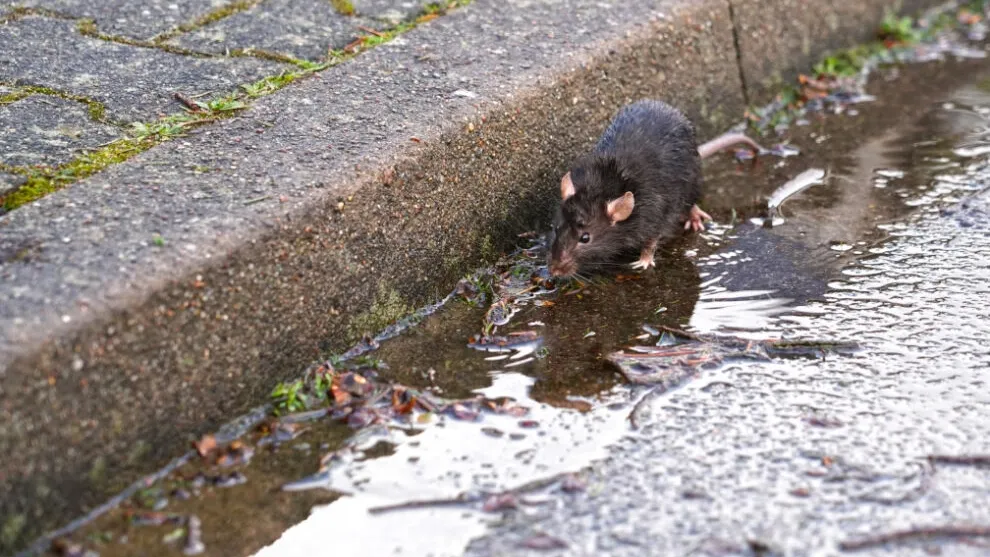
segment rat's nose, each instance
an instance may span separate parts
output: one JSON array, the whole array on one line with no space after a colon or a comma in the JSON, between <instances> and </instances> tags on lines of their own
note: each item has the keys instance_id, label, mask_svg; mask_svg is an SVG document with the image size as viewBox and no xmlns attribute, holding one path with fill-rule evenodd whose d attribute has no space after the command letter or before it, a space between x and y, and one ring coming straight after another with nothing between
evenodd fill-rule
<instances>
[{"instance_id":1,"label":"rat's nose","mask_svg":"<svg viewBox=\"0 0 990 557\"><path fill-rule=\"evenodd\" d=\"M572 260L561 260L550 264L549 269L551 276L558 278L570 276L576 270Z\"/></svg>"}]
</instances>

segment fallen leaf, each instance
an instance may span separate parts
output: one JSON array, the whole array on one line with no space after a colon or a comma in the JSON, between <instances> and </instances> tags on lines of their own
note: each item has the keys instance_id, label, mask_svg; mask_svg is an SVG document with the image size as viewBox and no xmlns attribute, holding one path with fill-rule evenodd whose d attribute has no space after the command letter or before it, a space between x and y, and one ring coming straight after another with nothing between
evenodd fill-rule
<instances>
[{"instance_id":1,"label":"fallen leaf","mask_svg":"<svg viewBox=\"0 0 990 557\"><path fill-rule=\"evenodd\" d=\"M217 448L217 443L215 437L211 434L206 434L199 441L193 442L193 446L201 457L205 457Z\"/></svg>"},{"instance_id":2,"label":"fallen leaf","mask_svg":"<svg viewBox=\"0 0 990 557\"><path fill-rule=\"evenodd\" d=\"M485 512L491 512L508 509L513 509L518 507L518 501L515 495L511 493L504 493L490 496L484 503L482 509Z\"/></svg>"},{"instance_id":3,"label":"fallen leaf","mask_svg":"<svg viewBox=\"0 0 990 557\"><path fill-rule=\"evenodd\" d=\"M807 488L797 488L790 491L790 494L796 497L800 497L805 498L810 496L810 490Z\"/></svg>"}]
</instances>

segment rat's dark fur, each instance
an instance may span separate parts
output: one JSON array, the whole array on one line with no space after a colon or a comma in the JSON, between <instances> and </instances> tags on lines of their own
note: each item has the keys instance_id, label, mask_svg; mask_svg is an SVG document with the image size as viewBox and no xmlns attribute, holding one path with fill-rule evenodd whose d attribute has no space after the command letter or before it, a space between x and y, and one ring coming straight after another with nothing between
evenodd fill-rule
<instances>
[{"instance_id":1,"label":"rat's dark fur","mask_svg":"<svg viewBox=\"0 0 990 557\"><path fill-rule=\"evenodd\" d=\"M693 125L680 111L660 101L644 100L627 105L619 111L591 153L579 158L569 171L576 193L560 203L555 220L549 260L568 275L614 263L616 257L642 249L655 239L661 244L683 229L682 223L701 194L701 161ZM633 212L628 218L613 225L606 211L608 202L622 196L626 192L632 192L635 200ZM591 236L586 244L578 241L585 232Z\"/></svg>"}]
</instances>

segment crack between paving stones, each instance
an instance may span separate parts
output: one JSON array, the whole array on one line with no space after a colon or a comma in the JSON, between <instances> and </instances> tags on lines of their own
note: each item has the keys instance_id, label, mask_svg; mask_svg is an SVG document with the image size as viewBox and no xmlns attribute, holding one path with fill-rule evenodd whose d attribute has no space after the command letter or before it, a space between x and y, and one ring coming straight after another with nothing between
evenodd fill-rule
<instances>
[{"instance_id":1,"label":"crack between paving stones","mask_svg":"<svg viewBox=\"0 0 990 557\"><path fill-rule=\"evenodd\" d=\"M737 68L742 90L742 94L745 106L750 106L749 90L743 66L742 53L739 36L740 32L735 14L733 0L726 0L732 31L733 44L735 51Z\"/></svg>"},{"instance_id":2,"label":"crack between paving stones","mask_svg":"<svg viewBox=\"0 0 990 557\"><path fill-rule=\"evenodd\" d=\"M48 10L29 8L16 8L12 11L0 14L0 23L10 22L28 16L36 16L77 22L75 31L81 35L97 40L133 47L157 50L185 56L217 59L243 57L250 57L280 62L297 68L294 72L286 70L278 74L269 76L253 83L259 83L288 74L293 74L292 79L256 94L248 92L246 96L237 89L231 95L247 101L272 94L297 78L321 72L345 62L379 45L370 45L352 53L334 54L321 63L317 63L263 50L239 51L221 55L188 51L162 43L172 37L199 28L257 5L265 0L240 0L235 4L238 9L226 12L221 18L215 12L161 34L149 40L142 40L105 34L100 31L96 22L88 18L77 18ZM116 127L124 133L122 137L91 152L100 153L102 148L123 140L135 144L116 155L127 153L126 157L101 165L93 171L58 181L56 173L83 161L84 154L65 164L38 172L20 167L8 167L16 174L24 176L35 176L42 181L41 186L50 186L50 190L38 196L9 207L5 199L0 199L0 210L13 210L24 204L29 203L128 159L159 144L174 139L153 131L147 138L129 136L126 132L127 125L105 116L95 118L91 110L90 116L92 120ZM54 90L40 91L41 87L28 86L31 94L52 94L89 105L98 104L102 114L105 108L102 104L87 98L61 93ZM406 23L395 26L387 30L388 36L387 42L425 22L421 16ZM449 10L469 5L473 0L449 0L442 14L446 14ZM184 122L179 124L204 125L227 116L215 115L199 122ZM142 122L152 127L156 124L168 123L169 116L150 123ZM11 84L15 90L26 88ZM24 187L16 189L15 193L24 191Z\"/></svg>"}]
</instances>

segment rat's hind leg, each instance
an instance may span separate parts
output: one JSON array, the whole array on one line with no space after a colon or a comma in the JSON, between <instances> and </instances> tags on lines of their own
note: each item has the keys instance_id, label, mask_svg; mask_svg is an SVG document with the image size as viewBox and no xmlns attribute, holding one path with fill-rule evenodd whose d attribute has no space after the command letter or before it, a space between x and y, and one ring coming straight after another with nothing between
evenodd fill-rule
<instances>
[{"instance_id":1,"label":"rat's hind leg","mask_svg":"<svg viewBox=\"0 0 990 557\"><path fill-rule=\"evenodd\" d=\"M632 269L643 270L650 268L655 267L654 255L659 239L658 237L647 242L642 249L639 260L631 264Z\"/></svg>"},{"instance_id":2,"label":"rat's hind leg","mask_svg":"<svg viewBox=\"0 0 990 557\"><path fill-rule=\"evenodd\" d=\"M713 220L711 216L699 208L698 205L693 205L684 226L685 230L690 230L699 231L704 229L704 221L709 220Z\"/></svg>"}]
</instances>

